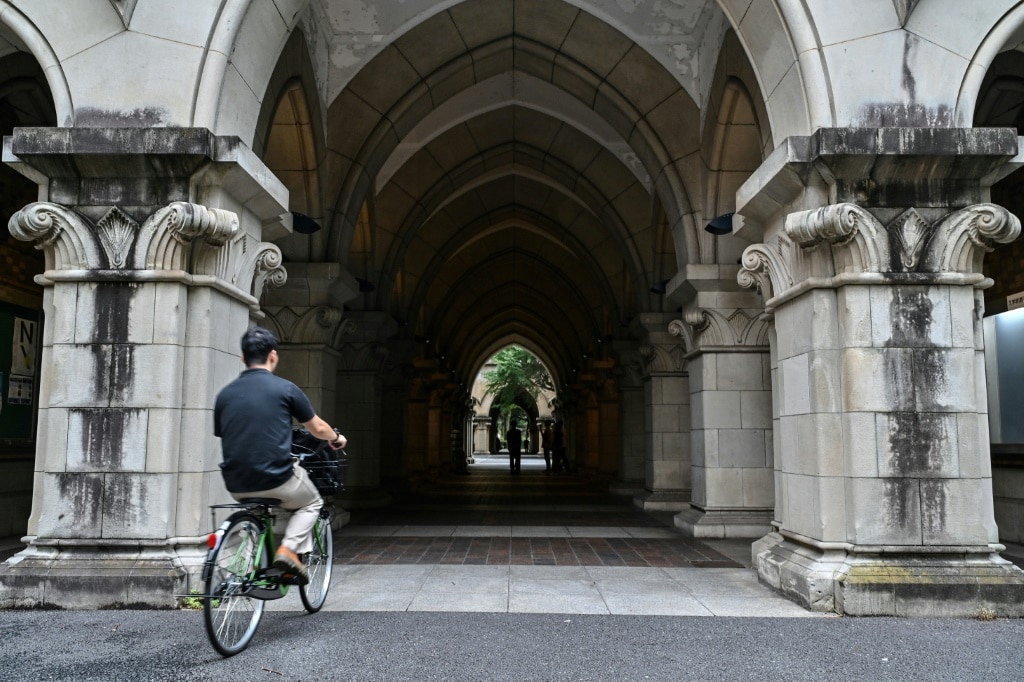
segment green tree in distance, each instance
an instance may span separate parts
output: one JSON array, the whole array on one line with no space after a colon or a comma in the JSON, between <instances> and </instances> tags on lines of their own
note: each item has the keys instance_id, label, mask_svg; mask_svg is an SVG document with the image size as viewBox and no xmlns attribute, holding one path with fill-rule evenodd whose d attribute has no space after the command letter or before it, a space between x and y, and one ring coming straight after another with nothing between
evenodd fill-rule
<instances>
[{"instance_id":1,"label":"green tree in distance","mask_svg":"<svg viewBox=\"0 0 1024 682\"><path fill-rule=\"evenodd\" d=\"M492 359L497 368L484 373L486 393L494 396L492 405L499 410L500 433L504 434L508 427L509 417L519 418L520 409L516 404L517 400L535 403L541 390L554 391L554 386L551 376L541 362L530 352L516 345L512 345L498 352Z\"/></svg>"}]
</instances>

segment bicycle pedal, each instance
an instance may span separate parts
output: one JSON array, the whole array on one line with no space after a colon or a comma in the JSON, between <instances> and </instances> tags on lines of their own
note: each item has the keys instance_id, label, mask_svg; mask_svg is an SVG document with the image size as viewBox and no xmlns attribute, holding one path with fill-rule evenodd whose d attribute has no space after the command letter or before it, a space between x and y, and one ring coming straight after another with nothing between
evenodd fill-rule
<instances>
[{"instance_id":1,"label":"bicycle pedal","mask_svg":"<svg viewBox=\"0 0 1024 682\"><path fill-rule=\"evenodd\" d=\"M280 581L282 584L295 585L299 586L308 584L308 578L300 574L282 573L280 577Z\"/></svg>"}]
</instances>

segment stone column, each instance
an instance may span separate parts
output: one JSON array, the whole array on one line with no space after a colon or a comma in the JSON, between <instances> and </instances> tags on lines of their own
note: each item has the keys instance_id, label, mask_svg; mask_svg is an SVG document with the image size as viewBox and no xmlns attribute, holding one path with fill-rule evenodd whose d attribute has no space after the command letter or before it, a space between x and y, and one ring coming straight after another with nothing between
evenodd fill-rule
<instances>
[{"instance_id":1,"label":"stone column","mask_svg":"<svg viewBox=\"0 0 1024 682\"><path fill-rule=\"evenodd\" d=\"M406 404L405 427L402 448L407 455L407 475L414 476L424 474L428 468L428 462L426 457L427 447L427 418L429 395L421 381L417 380L413 384Z\"/></svg>"},{"instance_id":2,"label":"stone column","mask_svg":"<svg viewBox=\"0 0 1024 682\"><path fill-rule=\"evenodd\" d=\"M5 141L4 161L41 183L43 201L27 206L12 217L8 227L15 238L34 242L45 254L45 272L36 279L45 287L38 447L28 548L0 566L0 606L112 607L133 605L172 606L202 565L204 534L210 530L208 504L226 499L219 470L219 447L211 432L214 393L240 371L238 340L252 317L260 317L258 302L265 284L285 281L278 248L259 239L284 210L285 191L237 139L215 137L205 130L22 129Z\"/></svg>"},{"instance_id":3,"label":"stone column","mask_svg":"<svg viewBox=\"0 0 1024 682\"><path fill-rule=\"evenodd\" d=\"M684 348L669 331L672 314L648 313L640 315L640 323L646 332L646 342L640 345L639 354L644 373L644 411L646 440L644 491L634 496L634 505L648 510L679 511L685 508L690 500L691 490L690 407L689 382L685 371Z\"/></svg>"},{"instance_id":4,"label":"stone column","mask_svg":"<svg viewBox=\"0 0 1024 682\"><path fill-rule=\"evenodd\" d=\"M632 496L644 490L644 472L646 445L646 438L644 428L644 397L642 371L638 363L632 365L620 366L618 375L620 426L618 480L610 487L613 494ZM618 355L627 357L632 353L625 349L617 349Z\"/></svg>"},{"instance_id":5,"label":"stone column","mask_svg":"<svg viewBox=\"0 0 1024 682\"><path fill-rule=\"evenodd\" d=\"M358 283L337 263L289 263L287 284L268 292L262 309L267 317L260 323L274 331L281 345L281 359L276 374L293 382L306 393L318 414L352 439L351 421L343 418L344 412L339 410L338 371L341 354L337 347L337 339L355 326L351 319L343 319L343 305L358 295ZM350 486L363 467L357 464L363 445L357 437L349 450L350 460L345 472L345 485ZM334 519L339 526L348 522L348 513L340 510ZM342 507L350 507L343 499L344 493L335 498Z\"/></svg>"},{"instance_id":6,"label":"stone column","mask_svg":"<svg viewBox=\"0 0 1024 682\"><path fill-rule=\"evenodd\" d=\"M691 437L693 464L693 494L689 507L676 516L673 523L691 537L758 537L770 531L774 501L773 486L771 386L767 335L768 321L762 320L757 298L749 293L719 292L711 294L702 291L697 300L737 306L730 308L704 308L696 306L688 310L683 321L672 322L672 333L689 338L687 346L694 349L688 356L691 409Z\"/></svg>"},{"instance_id":7,"label":"stone column","mask_svg":"<svg viewBox=\"0 0 1024 682\"><path fill-rule=\"evenodd\" d=\"M337 385L336 420L351 442L346 450L349 455L346 488L339 496L339 503L346 508L363 508L383 506L390 503L391 498L381 487L382 463L381 447L384 429L384 376L388 369L388 347L383 341L397 330L397 325L387 313L357 311L349 313L335 343L339 350L339 358L335 380Z\"/></svg>"},{"instance_id":8,"label":"stone column","mask_svg":"<svg viewBox=\"0 0 1024 682\"><path fill-rule=\"evenodd\" d=\"M387 359L383 366L382 387L380 454L381 467L380 474L382 480L406 478L412 465L409 460L410 454L407 445L410 412L408 406L411 399L413 380L414 375L412 361L414 354L412 340L399 340L390 340L386 343Z\"/></svg>"},{"instance_id":9,"label":"stone column","mask_svg":"<svg viewBox=\"0 0 1024 682\"><path fill-rule=\"evenodd\" d=\"M1013 131L900 129L871 131L826 130L785 144L740 192L741 213L767 228L764 241L744 252L740 283L758 286L775 321L778 529L754 545L760 579L814 609L858 615L974 616L983 609L1010 617L1024 614L1024 573L998 556L986 419L981 289L990 284L982 272L983 253L1018 236L1020 221L1001 207L986 203L987 187L1017 150ZM832 203L812 210L792 209L825 197Z\"/></svg>"},{"instance_id":10,"label":"stone column","mask_svg":"<svg viewBox=\"0 0 1024 682\"><path fill-rule=\"evenodd\" d=\"M282 346L281 361L277 371L279 375L292 381L305 391L318 413L334 425L341 427L336 410L337 373L339 352L336 347L336 339L355 324L349 319L343 320L344 304L358 295L358 284L340 265L333 263L288 263L289 278L286 284L267 293L263 307L266 317L262 324L274 331Z\"/></svg>"}]
</instances>

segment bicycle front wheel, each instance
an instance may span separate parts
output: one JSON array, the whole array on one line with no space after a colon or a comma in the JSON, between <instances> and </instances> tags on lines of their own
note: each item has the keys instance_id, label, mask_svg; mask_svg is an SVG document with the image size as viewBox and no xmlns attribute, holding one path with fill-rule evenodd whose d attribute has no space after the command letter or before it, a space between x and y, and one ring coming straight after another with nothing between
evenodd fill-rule
<instances>
[{"instance_id":1,"label":"bicycle front wheel","mask_svg":"<svg viewBox=\"0 0 1024 682\"><path fill-rule=\"evenodd\" d=\"M320 610L324 603L329 589L333 566L333 541L330 510L324 508L313 529L313 549L306 557L305 562L307 567L309 579L307 584L300 586L300 595L303 605L309 613L314 613Z\"/></svg>"},{"instance_id":2,"label":"bicycle front wheel","mask_svg":"<svg viewBox=\"0 0 1024 682\"><path fill-rule=\"evenodd\" d=\"M248 514L241 514L233 517L228 523L219 545L212 553L212 565L205 585L204 618L207 633L214 648L224 656L231 656L245 649L255 633L264 609L264 601L249 596L257 569L268 567L269 559L263 543L263 524L255 517Z\"/></svg>"}]
</instances>

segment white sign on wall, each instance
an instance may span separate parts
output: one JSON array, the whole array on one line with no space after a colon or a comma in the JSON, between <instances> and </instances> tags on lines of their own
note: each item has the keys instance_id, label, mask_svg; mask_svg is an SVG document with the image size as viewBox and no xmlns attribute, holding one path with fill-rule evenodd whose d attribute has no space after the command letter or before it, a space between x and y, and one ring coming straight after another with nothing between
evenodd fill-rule
<instances>
[{"instance_id":1,"label":"white sign on wall","mask_svg":"<svg viewBox=\"0 0 1024 682\"><path fill-rule=\"evenodd\" d=\"M1024 292L1021 292L1014 294L1007 297L1007 310L1012 310L1020 308L1024 308Z\"/></svg>"},{"instance_id":2,"label":"white sign on wall","mask_svg":"<svg viewBox=\"0 0 1024 682\"><path fill-rule=\"evenodd\" d=\"M36 363L36 341L35 336L36 322L20 318L15 318L13 336L11 374L30 377L34 376Z\"/></svg>"}]
</instances>

